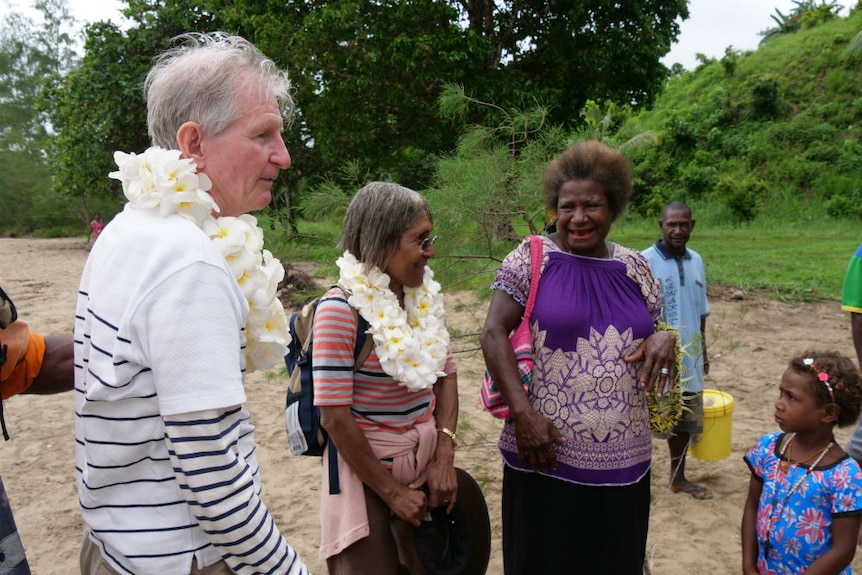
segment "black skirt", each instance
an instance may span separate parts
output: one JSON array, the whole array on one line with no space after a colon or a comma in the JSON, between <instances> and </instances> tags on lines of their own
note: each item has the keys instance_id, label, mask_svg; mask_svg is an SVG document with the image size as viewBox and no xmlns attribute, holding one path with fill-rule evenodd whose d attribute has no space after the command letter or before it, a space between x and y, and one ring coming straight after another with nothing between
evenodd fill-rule
<instances>
[{"instance_id":1,"label":"black skirt","mask_svg":"<svg viewBox=\"0 0 862 575\"><path fill-rule=\"evenodd\" d=\"M650 471L637 483L626 486L586 486L567 482L536 473L528 473L505 466L502 497L504 575L642 575L649 522L650 498Z\"/></svg>"}]
</instances>

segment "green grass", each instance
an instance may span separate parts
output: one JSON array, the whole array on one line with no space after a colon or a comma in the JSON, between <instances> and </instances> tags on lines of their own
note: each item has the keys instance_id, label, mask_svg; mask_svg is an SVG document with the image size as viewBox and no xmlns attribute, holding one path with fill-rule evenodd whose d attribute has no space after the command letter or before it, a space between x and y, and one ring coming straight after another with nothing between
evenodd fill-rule
<instances>
[{"instance_id":1,"label":"green grass","mask_svg":"<svg viewBox=\"0 0 862 575\"><path fill-rule=\"evenodd\" d=\"M695 228L688 246L703 256L708 284L737 287L749 291L763 291L778 299L794 301L816 299L839 300L848 261L862 239L859 223L824 220L815 222L782 224L757 221L751 225L711 227L699 224ZM659 237L657 223L638 220L618 223L612 228L610 239L624 245L643 250Z\"/></svg>"},{"instance_id":2,"label":"green grass","mask_svg":"<svg viewBox=\"0 0 862 575\"><path fill-rule=\"evenodd\" d=\"M703 255L708 283L713 286L727 286L764 293L773 298L789 301L820 299L839 300L847 263L862 239L858 222L825 219L798 223L786 223L756 220L753 224L740 226L712 225L705 217L695 228L689 246ZM340 254L336 246L340 225L333 222L300 222L300 235L292 237L283 232L270 231L267 225L261 225L267 232L267 246L281 261L313 261L323 264L322 273L333 277L338 273L334 261ZM498 263L486 257L464 258L463 246L447 245L444 231L438 222L437 258L431 264L445 291L473 290L486 297ZM660 235L654 219L626 218L613 224L609 239L626 246L641 250L651 245Z\"/></svg>"},{"instance_id":3,"label":"green grass","mask_svg":"<svg viewBox=\"0 0 862 575\"><path fill-rule=\"evenodd\" d=\"M284 263L295 261L317 262L324 266L321 271L331 276L337 273L335 261L340 255L337 244L341 229L341 224L323 221L318 222L300 221L298 225L300 234L294 236L282 230L274 231L268 228L268 222L262 221L258 224L265 230L266 242L266 247Z\"/></svg>"}]
</instances>

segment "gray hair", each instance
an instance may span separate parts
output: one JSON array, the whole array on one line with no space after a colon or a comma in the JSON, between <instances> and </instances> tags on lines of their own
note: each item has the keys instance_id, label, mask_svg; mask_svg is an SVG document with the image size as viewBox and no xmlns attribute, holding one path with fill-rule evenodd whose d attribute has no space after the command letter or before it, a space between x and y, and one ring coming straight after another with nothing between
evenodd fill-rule
<instances>
[{"instance_id":1,"label":"gray hair","mask_svg":"<svg viewBox=\"0 0 862 575\"><path fill-rule=\"evenodd\" d=\"M398 248L402 235L414 224L421 213L426 214L431 221L431 209L426 199L419 193L400 185L386 182L371 182L360 189L354 196L347 210L341 235L338 244L339 249L347 250L366 266L375 266L384 271L389 260Z\"/></svg>"},{"instance_id":2,"label":"gray hair","mask_svg":"<svg viewBox=\"0 0 862 575\"><path fill-rule=\"evenodd\" d=\"M209 34L191 33L178 36L172 40L173 46L158 56L144 83L148 112L147 118L149 134L153 145L173 149L178 147L176 136L181 125L189 121L198 123L207 134L217 135L241 115L235 97L241 87L256 83L258 88L275 97L286 120L292 115L294 104L290 93L291 87L286 71L280 70L275 63L244 38L219 32Z\"/></svg>"}]
</instances>

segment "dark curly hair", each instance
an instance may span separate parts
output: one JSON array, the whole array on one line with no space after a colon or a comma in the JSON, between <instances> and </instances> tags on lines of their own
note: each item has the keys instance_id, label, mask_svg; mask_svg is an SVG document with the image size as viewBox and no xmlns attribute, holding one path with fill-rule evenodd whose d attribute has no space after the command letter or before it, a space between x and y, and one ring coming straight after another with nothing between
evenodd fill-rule
<instances>
[{"instance_id":1,"label":"dark curly hair","mask_svg":"<svg viewBox=\"0 0 862 575\"><path fill-rule=\"evenodd\" d=\"M633 182L630 162L619 152L601 142L594 140L580 141L569 147L547 165L543 180L543 192L546 208L556 214L560 189L566 182L574 180L591 180L600 184L604 189L612 222L621 215L633 195Z\"/></svg>"},{"instance_id":2,"label":"dark curly hair","mask_svg":"<svg viewBox=\"0 0 862 575\"><path fill-rule=\"evenodd\" d=\"M862 379L858 370L852 360L838 352L820 351L806 351L800 355L790 360L788 367L800 375L810 374L809 389L814 396L819 407L834 402L840 409L837 421L838 427L845 427L855 424L862 410ZM827 386L817 377L820 372L828 375L828 382L832 389L832 395ZM811 365L806 364L805 359L813 359Z\"/></svg>"}]
</instances>

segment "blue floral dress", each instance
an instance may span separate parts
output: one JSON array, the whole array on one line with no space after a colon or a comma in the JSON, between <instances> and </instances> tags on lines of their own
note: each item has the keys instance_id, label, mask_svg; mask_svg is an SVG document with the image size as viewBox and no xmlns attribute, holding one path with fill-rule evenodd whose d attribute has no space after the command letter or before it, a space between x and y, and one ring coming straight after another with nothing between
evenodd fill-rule
<instances>
[{"instance_id":1,"label":"blue floral dress","mask_svg":"<svg viewBox=\"0 0 862 575\"><path fill-rule=\"evenodd\" d=\"M832 464L812 469L804 465L790 465L786 475L777 469L780 461L779 448L783 443L785 434L776 432L764 436L747 454L744 459L755 476L763 482L756 520L756 533L758 544L757 568L761 575L779 575L803 573L816 559L830 548L832 543L831 525L834 517L862 514L862 471L855 460L847 455ZM853 570L848 566L841 574L850 574Z\"/></svg>"}]
</instances>

